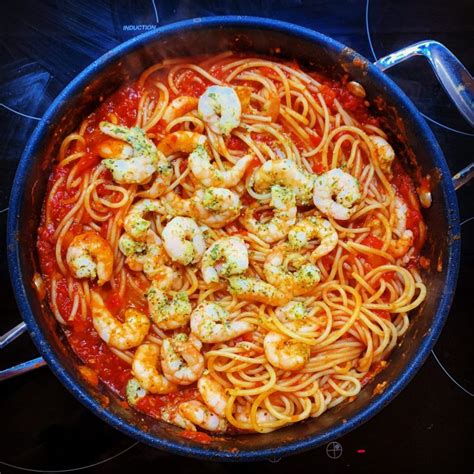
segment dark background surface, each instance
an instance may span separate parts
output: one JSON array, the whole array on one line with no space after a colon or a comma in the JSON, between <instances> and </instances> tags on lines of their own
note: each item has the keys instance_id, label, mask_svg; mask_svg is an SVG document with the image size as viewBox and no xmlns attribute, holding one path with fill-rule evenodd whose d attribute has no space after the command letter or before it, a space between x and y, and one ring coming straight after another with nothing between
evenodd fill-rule
<instances>
[{"instance_id":1,"label":"dark background surface","mask_svg":"<svg viewBox=\"0 0 474 474\"><path fill-rule=\"evenodd\" d=\"M472 300L474 289L474 220L472 184L458 192L461 212L463 248L460 278L451 314L433 354L404 392L371 421L332 444L289 458L245 465L209 463L177 457L137 443L97 419L78 403L45 367L3 383L0 388L0 473L24 470L61 472L84 469L90 472L140 472L156 471L206 473L254 472L270 469L274 472L321 470L325 472L473 472L473 394L474 390ZM339 40L372 60L416 41L433 38L446 44L472 72L474 68L474 1L384 1L342 0L338 1L272 0L231 1L75 0L59 1L5 0L0 3L0 240L0 334L5 332L20 321L9 280L6 259L5 233L10 188L21 152L38 119L61 89L82 69L107 50L145 30L182 19L222 14L240 14L277 18L312 28ZM442 147L453 173L473 160L474 132L456 111L421 58L391 70L390 75L405 90L428 120ZM26 334L1 352L0 369L37 356L37 352Z\"/></svg>"}]
</instances>

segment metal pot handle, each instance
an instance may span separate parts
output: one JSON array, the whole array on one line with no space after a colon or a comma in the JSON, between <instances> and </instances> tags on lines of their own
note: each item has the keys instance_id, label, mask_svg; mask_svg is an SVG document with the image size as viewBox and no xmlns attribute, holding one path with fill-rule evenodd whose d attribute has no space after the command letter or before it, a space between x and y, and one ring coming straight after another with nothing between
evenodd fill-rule
<instances>
[{"instance_id":1,"label":"metal pot handle","mask_svg":"<svg viewBox=\"0 0 474 474\"><path fill-rule=\"evenodd\" d=\"M40 357L19 364L0 371L0 381L2 381L30 371L46 365L46 362ZM8 345L27 330L26 323L22 322L0 337L0 349L2 349Z\"/></svg>"},{"instance_id":2,"label":"metal pot handle","mask_svg":"<svg viewBox=\"0 0 474 474\"><path fill-rule=\"evenodd\" d=\"M379 69L383 71L412 57L422 55L428 59L439 80L459 110L470 124L474 127L474 80L462 63L441 43L431 40L427 40L407 47L383 57L374 63ZM5 380L45 365L45 361L40 357L34 359L0 371L0 381ZM474 162L453 176L454 189L458 189L471 180L474 175ZM26 331L26 324L22 322L0 337L0 349L5 347Z\"/></svg>"},{"instance_id":3,"label":"metal pot handle","mask_svg":"<svg viewBox=\"0 0 474 474\"><path fill-rule=\"evenodd\" d=\"M452 52L442 44L433 40L426 40L414 44L401 49L379 59L373 64L383 71L384 71L406 60L415 56L424 56L429 62L438 79L451 99L458 109L471 126L474 127L474 80L468 71Z\"/></svg>"}]
</instances>

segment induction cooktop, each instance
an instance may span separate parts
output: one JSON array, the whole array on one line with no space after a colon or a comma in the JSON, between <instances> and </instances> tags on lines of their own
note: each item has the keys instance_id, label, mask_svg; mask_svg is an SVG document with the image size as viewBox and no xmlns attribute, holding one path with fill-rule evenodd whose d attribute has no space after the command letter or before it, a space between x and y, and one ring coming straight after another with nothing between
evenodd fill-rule
<instances>
[{"instance_id":1,"label":"induction cooktop","mask_svg":"<svg viewBox=\"0 0 474 474\"><path fill-rule=\"evenodd\" d=\"M88 64L114 46L139 34L182 19L225 14L253 15L284 20L317 30L342 42L373 60L411 43L430 38L443 42L471 72L474 68L473 44L474 40L474 1L354 0L324 1L290 0L258 0L236 1L200 0L163 1L159 0L3 0L0 4L0 236L5 243L9 193L18 161L28 138L44 111L65 85ZM363 426L343 437L304 454L245 465L247 471L270 469L274 472L317 470L324 472L473 472L474 464L472 457L474 384L471 303L474 290L474 203L471 184L458 192L462 223L462 262L454 304L443 332L431 356L408 387L383 411ZM165 471L203 473L237 472L242 466L206 462L182 458L138 443L105 424L85 409L59 382L46 366L0 383L0 416L1 422L0 473L25 471L40 472L132 472ZM415 59L390 70L389 74L411 98L424 115L441 145L453 174L471 162L474 145L474 132L455 109L423 59ZM0 294L3 307L0 328L1 335L21 321L8 277L5 245L0 245ZM1 351L0 369L39 357L32 343L26 333Z\"/></svg>"}]
</instances>

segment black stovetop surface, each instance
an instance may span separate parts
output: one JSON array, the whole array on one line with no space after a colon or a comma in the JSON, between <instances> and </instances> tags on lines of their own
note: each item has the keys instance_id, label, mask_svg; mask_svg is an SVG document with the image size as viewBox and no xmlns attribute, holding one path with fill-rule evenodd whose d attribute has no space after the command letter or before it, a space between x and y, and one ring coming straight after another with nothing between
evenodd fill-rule
<instances>
[{"instance_id":1,"label":"black stovetop surface","mask_svg":"<svg viewBox=\"0 0 474 474\"><path fill-rule=\"evenodd\" d=\"M474 3L470 0L418 1L408 0L386 1L342 0L337 1L275 0L222 1L214 0L161 1L157 0L16 0L0 2L0 240L5 243L8 199L17 163L24 146L38 119L61 89L82 69L107 50L145 30L182 19L222 14L254 15L280 19L312 28L333 37L372 59L419 40L433 38L446 44L470 70L474 69L473 43L474 39ZM473 320L470 312L474 287L474 233L472 184L458 192L461 213L463 246L461 271L454 303L447 323L433 354L402 394L372 420L334 443L285 459L249 464L244 469L250 472L268 468L275 472L322 470L326 472L473 472L474 465L471 453L473 436ZM0 387L0 473L23 470L64 472L83 469L89 472L145 472L164 469L172 472L217 473L241 471L241 465L219 464L181 458L140 444L111 428L81 406L45 367L2 383ZM458 114L422 59L418 59L389 72L428 119L454 173L473 160L474 132ZM0 334L5 332L20 321L7 271L6 248L4 243L0 248L0 297L1 303ZM37 352L26 334L1 352L0 369L37 356Z\"/></svg>"}]
</instances>

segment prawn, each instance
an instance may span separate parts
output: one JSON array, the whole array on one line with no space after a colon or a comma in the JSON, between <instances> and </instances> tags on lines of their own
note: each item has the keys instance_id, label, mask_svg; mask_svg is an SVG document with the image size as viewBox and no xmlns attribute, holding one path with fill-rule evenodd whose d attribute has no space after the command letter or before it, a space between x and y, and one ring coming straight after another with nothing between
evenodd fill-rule
<instances>
[{"instance_id":1,"label":"prawn","mask_svg":"<svg viewBox=\"0 0 474 474\"><path fill-rule=\"evenodd\" d=\"M149 230L145 242L137 241L133 239L126 233L122 234L118 243L120 251L126 256L126 263L131 270L136 271L143 271L148 279L160 281L160 287L164 289L171 288L175 282L177 285L181 278L178 273L171 267L165 264L168 258L163 246L163 242L153 231Z\"/></svg>"},{"instance_id":2,"label":"prawn","mask_svg":"<svg viewBox=\"0 0 474 474\"><path fill-rule=\"evenodd\" d=\"M279 159L267 161L255 171L252 179L255 190L260 193L268 192L272 186L277 185L284 186L291 189L295 195L297 205L305 205L310 203L312 195L314 183L314 176L300 169L295 162L289 159Z\"/></svg>"},{"instance_id":3,"label":"prawn","mask_svg":"<svg viewBox=\"0 0 474 474\"><path fill-rule=\"evenodd\" d=\"M160 415L161 420L165 422L179 427L185 430L190 431L196 431L196 428L193 423L183 416L179 411L178 407L172 406L170 407L165 407L161 408Z\"/></svg>"},{"instance_id":4,"label":"prawn","mask_svg":"<svg viewBox=\"0 0 474 474\"><path fill-rule=\"evenodd\" d=\"M158 144L158 150L167 156L180 152L189 154L199 146L205 145L207 141L207 136L195 132L187 131L176 131L165 136Z\"/></svg>"},{"instance_id":5,"label":"prawn","mask_svg":"<svg viewBox=\"0 0 474 474\"><path fill-rule=\"evenodd\" d=\"M111 138L109 138L102 141L99 145L97 150L101 158L108 159L127 159L132 157L134 153L133 147L123 141Z\"/></svg>"},{"instance_id":6,"label":"prawn","mask_svg":"<svg viewBox=\"0 0 474 474\"><path fill-rule=\"evenodd\" d=\"M208 409L202 402L195 400L190 400L192 401L182 402L179 406L179 413L184 417L194 424L210 432L225 432L227 428L227 421Z\"/></svg>"},{"instance_id":7,"label":"prawn","mask_svg":"<svg viewBox=\"0 0 474 474\"><path fill-rule=\"evenodd\" d=\"M241 221L245 228L259 237L267 243L273 243L286 237L290 229L296 222L297 209L294 192L289 188L278 185L274 185L271 189L271 199L270 204L275 210L273 217L269 221L263 222L257 220L254 216L255 206L250 207L246 209Z\"/></svg>"},{"instance_id":8,"label":"prawn","mask_svg":"<svg viewBox=\"0 0 474 474\"><path fill-rule=\"evenodd\" d=\"M204 187L223 187L228 188L236 186L242 178L250 163L254 160L254 156L251 154L241 157L232 168L224 170L220 170L211 164L211 159L207 150L203 145L199 145L189 156L188 162L192 173L200 182Z\"/></svg>"},{"instance_id":9,"label":"prawn","mask_svg":"<svg viewBox=\"0 0 474 474\"><path fill-rule=\"evenodd\" d=\"M215 303L202 303L195 308L191 315L190 327L193 334L200 340L205 343L215 343L228 341L243 334L254 330L254 325L243 320L232 320L228 311L221 306Z\"/></svg>"},{"instance_id":10,"label":"prawn","mask_svg":"<svg viewBox=\"0 0 474 474\"><path fill-rule=\"evenodd\" d=\"M402 236L406 230L408 207L404 200L397 196L396 196L394 200L394 206L393 213L391 217L390 221L393 227L393 233L398 237Z\"/></svg>"},{"instance_id":11,"label":"prawn","mask_svg":"<svg viewBox=\"0 0 474 474\"><path fill-rule=\"evenodd\" d=\"M245 272L249 266L248 251L246 246L243 240L237 237L226 237L218 240L209 247L204 254L202 260L201 267L203 278L206 283L217 283L220 276L227 277Z\"/></svg>"},{"instance_id":12,"label":"prawn","mask_svg":"<svg viewBox=\"0 0 474 474\"><path fill-rule=\"evenodd\" d=\"M318 267L310 263L305 263L301 255L289 252L287 245L283 244L276 247L268 255L265 261L263 271L267 281L274 286L281 289L294 296L302 295L309 292L319 283L321 276ZM290 271L287 264L291 262L296 271Z\"/></svg>"},{"instance_id":13,"label":"prawn","mask_svg":"<svg viewBox=\"0 0 474 474\"><path fill-rule=\"evenodd\" d=\"M388 251L393 257L399 258L405 255L413 245L414 238L413 236L413 232L409 230L405 230L403 234L397 240L393 239L390 243Z\"/></svg>"},{"instance_id":14,"label":"prawn","mask_svg":"<svg viewBox=\"0 0 474 474\"><path fill-rule=\"evenodd\" d=\"M301 220L294 226L290 230L288 234L288 241L291 248L295 250L299 250L305 248L310 240L318 238L320 241L319 245L315 248L311 255L312 262L331 252L336 246L338 242L338 236L337 232L330 222L327 220L317 216L311 216Z\"/></svg>"},{"instance_id":15,"label":"prawn","mask_svg":"<svg viewBox=\"0 0 474 474\"><path fill-rule=\"evenodd\" d=\"M281 102L280 97L277 93L272 91L268 89L265 89L266 95L264 104L261 112L265 115L271 118L272 122L276 122L278 118L280 111L280 106Z\"/></svg>"},{"instance_id":16,"label":"prawn","mask_svg":"<svg viewBox=\"0 0 474 474\"><path fill-rule=\"evenodd\" d=\"M148 306L151 319L160 329L169 330L180 328L188 324L192 308L187 293L183 291L178 292L170 298L160 287L162 283L155 280L148 290L147 295Z\"/></svg>"},{"instance_id":17,"label":"prawn","mask_svg":"<svg viewBox=\"0 0 474 474\"><path fill-rule=\"evenodd\" d=\"M361 197L358 180L350 174L343 171L338 167L316 177L314 188L314 204L322 213L339 220L348 220L355 211L355 205L360 201ZM332 199L335 195L335 200Z\"/></svg>"},{"instance_id":18,"label":"prawn","mask_svg":"<svg viewBox=\"0 0 474 474\"><path fill-rule=\"evenodd\" d=\"M228 279L229 285L229 292L233 295L240 299L251 301L259 302L273 306L279 306L288 302L289 298L288 294L284 292L272 285L264 281L254 277L240 276L233 276Z\"/></svg>"},{"instance_id":19,"label":"prawn","mask_svg":"<svg viewBox=\"0 0 474 474\"><path fill-rule=\"evenodd\" d=\"M251 87L243 86L235 86L235 91L239 99L241 106L241 111L244 112L249 108L252 94L253 90Z\"/></svg>"},{"instance_id":20,"label":"prawn","mask_svg":"<svg viewBox=\"0 0 474 474\"><path fill-rule=\"evenodd\" d=\"M150 322L147 316L143 313L137 310L130 308L125 310L123 323L114 317L106 307L104 301L98 292L91 292L91 302L92 322L95 329L101 338L108 344L120 350L127 350L137 346L142 343L149 331L150 327Z\"/></svg>"},{"instance_id":21,"label":"prawn","mask_svg":"<svg viewBox=\"0 0 474 474\"><path fill-rule=\"evenodd\" d=\"M163 339L161 349L161 363L163 372L167 379L180 385L188 385L196 381L201 375L204 370L204 358L200 351L200 343L196 344L193 340L193 336L188 337L185 333L180 333L171 338Z\"/></svg>"},{"instance_id":22,"label":"prawn","mask_svg":"<svg viewBox=\"0 0 474 474\"><path fill-rule=\"evenodd\" d=\"M172 219L164 228L162 234L164 242L164 246L166 251L173 261L176 261L184 265L188 265L192 263L197 263L201 258L206 248L206 245L202 231L194 220L190 218L178 216Z\"/></svg>"},{"instance_id":23,"label":"prawn","mask_svg":"<svg viewBox=\"0 0 474 474\"><path fill-rule=\"evenodd\" d=\"M141 199L133 204L130 209L124 220L124 229L132 238L138 241L146 241L147 233L152 223L143 217L149 213L159 213L164 214L164 210L162 205L159 200L145 199Z\"/></svg>"},{"instance_id":24,"label":"prawn","mask_svg":"<svg viewBox=\"0 0 474 474\"><path fill-rule=\"evenodd\" d=\"M99 154L106 158L101 161L105 167L111 171L115 181L120 184L143 184L147 183L155 172L158 171L160 176L163 180L163 189L171 182L172 174L172 168L162 153L158 151L155 145L146 135L145 131L138 127L130 128L104 121L99 124L101 132L115 139L128 143L131 147L126 145L122 146L118 145L112 146L108 140L105 146L99 147ZM115 151L119 152L115 156L111 156Z\"/></svg>"},{"instance_id":25,"label":"prawn","mask_svg":"<svg viewBox=\"0 0 474 474\"><path fill-rule=\"evenodd\" d=\"M308 319L308 315L304 303L299 301L290 301L289 303L275 310L275 315L279 321L280 321L289 329L296 333L303 334L311 333L317 330L317 325L315 322Z\"/></svg>"},{"instance_id":26,"label":"prawn","mask_svg":"<svg viewBox=\"0 0 474 474\"><path fill-rule=\"evenodd\" d=\"M182 96L174 99L170 103L166 108L163 115L162 119L164 123L168 124L174 120L197 108L198 103L198 99L194 97L188 96Z\"/></svg>"},{"instance_id":27,"label":"prawn","mask_svg":"<svg viewBox=\"0 0 474 474\"><path fill-rule=\"evenodd\" d=\"M232 87L224 86L216 86L214 85L207 88L199 99L198 106L198 110L199 114L213 132L222 135L228 135L234 128L239 127L241 115L241 104L238 96L236 92Z\"/></svg>"},{"instance_id":28,"label":"prawn","mask_svg":"<svg viewBox=\"0 0 474 474\"><path fill-rule=\"evenodd\" d=\"M265 337L263 343L265 355L270 364L278 368L288 371L293 371L302 369L310 358L310 347L306 344L289 338L281 334L274 332L268 332Z\"/></svg>"},{"instance_id":29,"label":"prawn","mask_svg":"<svg viewBox=\"0 0 474 474\"><path fill-rule=\"evenodd\" d=\"M219 416L225 417L225 413L227 402L229 398L223 386L217 381L209 375L202 375L199 379L197 383L198 390L206 405Z\"/></svg>"},{"instance_id":30,"label":"prawn","mask_svg":"<svg viewBox=\"0 0 474 474\"><path fill-rule=\"evenodd\" d=\"M396 195L394 202L393 211L390 216L390 222L392 233L392 238L388 247L387 252L396 258L403 257L410 249L413 245L414 239L413 231L406 229L408 207L405 201ZM373 216L368 220L367 224L371 229L371 233L378 238L384 239L385 231L383 224L378 216Z\"/></svg>"},{"instance_id":31,"label":"prawn","mask_svg":"<svg viewBox=\"0 0 474 474\"><path fill-rule=\"evenodd\" d=\"M169 380L161 373L160 373L158 368L160 356L160 347L156 344L147 342L140 345L135 352L132 364L132 373L137 380L140 386L152 394L166 394L178 391L177 390L177 385Z\"/></svg>"},{"instance_id":32,"label":"prawn","mask_svg":"<svg viewBox=\"0 0 474 474\"><path fill-rule=\"evenodd\" d=\"M373 144L375 149L375 154L380 167L385 173L390 174L391 172L391 165L395 158L395 153L391 145L383 138L379 136L375 135L370 135L369 138Z\"/></svg>"},{"instance_id":33,"label":"prawn","mask_svg":"<svg viewBox=\"0 0 474 474\"><path fill-rule=\"evenodd\" d=\"M393 228L393 233L397 238L391 240L388 251L391 255L397 258L403 257L413 245L414 238L412 230L406 230L408 207L406 202L397 196L394 201L394 211L391 217L391 221Z\"/></svg>"},{"instance_id":34,"label":"prawn","mask_svg":"<svg viewBox=\"0 0 474 474\"><path fill-rule=\"evenodd\" d=\"M114 258L112 250L109 242L93 231L89 231L78 235L73 238L67 250L66 256L66 260L71 271L76 278L86 278L93 279L97 278L97 284L101 286L112 278Z\"/></svg>"},{"instance_id":35,"label":"prawn","mask_svg":"<svg viewBox=\"0 0 474 474\"><path fill-rule=\"evenodd\" d=\"M136 378L132 377L127 383L126 388L125 394L126 394L127 401L131 407L135 407L140 400L147 395L147 391L141 386Z\"/></svg>"},{"instance_id":36,"label":"prawn","mask_svg":"<svg viewBox=\"0 0 474 474\"><path fill-rule=\"evenodd\" d=\"M240 215L241 207L240 197L236 193L225 188L212 187L204 189L198 189L190 199L184 199L172 191L166 194L163 198L163 202L169 214L192 217L212 228L221 228L233 221Z\"/></svg>"},{"instance_id":37,"label":"prawn","mask_svg":"<svg viewBox=\"0 0 474 474\"><path fill-rule=\"evenodd\" d=\"M276 428L267 427L264 425L277 421L277 419L268 411L262 408L257 408L255 414L255 418L256 424L260 433L267 433L279 428L275 427ZM244 429L253 430L254 429L251 423L251 405L236 405L235 419L239 422L241 428Z\"/></svg>"}]
</instances>

